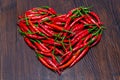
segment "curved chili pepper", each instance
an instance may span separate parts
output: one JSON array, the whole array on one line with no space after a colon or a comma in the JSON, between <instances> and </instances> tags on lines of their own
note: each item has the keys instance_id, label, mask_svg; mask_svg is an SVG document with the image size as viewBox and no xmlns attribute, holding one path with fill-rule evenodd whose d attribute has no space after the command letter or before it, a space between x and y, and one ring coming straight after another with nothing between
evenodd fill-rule
<instances>
[{"instance_id":1,"label":"curved chili pepper","mask_svg":"<svg viewBox=\"0 0 120 80\"><path fill-rule=\"evenodd\" d=\"M69 67L71 67L76 64L79 60L85 56L89 49L89 47L86 47L78 56L70 65Z\"/></svg>"},{"instance_id":2,"label":"curved chili pepper","mask_svg":"<svg viewBox=\"0 0 120 80\"><path fill-rule=\"evenodd\" d=\"M45 24L56 29L57 30L63 31L64 29L61 27L54 24L52 24L45 22Z\"/></svg>"},{"instance_id":3,"label":"curved chili pepper","mask_svg":"<svg viewBox=\"0 0 120 80\"><path fill-rule=\"evenodd\" d=\"M84 47L84 44L81 44L73 48L73 52L74 52L83 47Z\"/></svg>"},{"instance_id":4,"label":"curved chili pepper","mask_svg":"<svg viewBox=\"0 0 120 80\"><path fill-rule=\"evenodd\" d=\"M60 74L61 74L60 70L58 68L55 64L54 62L53 64L53 61L47 58L44 58L45 61L50 65L55 68L59 75Z\"/></svg>"},{"instance_id":5,"label":"curved chili pepper","mask_svg":"<svg viewBox=\"0 0 120 80\"><path fill-rule=\"evenodd\" d=\"M69 60L72 55L72 53L73 52L69 51L65 54L67 54L64 59L60 62L60 65L64 64L65 62Z\"/></svg>"},{"instance_id":6,"label":"curved chili pepper","mask_svg":"<svg viewBox=\"0 0 120 80\"><path fill-rule=\"evenodd\" d=\"M29 18L32 20L39 20L49 15L41 15L43 16L39 15L41 16L33 16Z\"/></svg>"},{"instance_id":7,"label":"curved chili pepper","mask_svg":"<svg viewBox=\"0 0 120 80\"><path fill-rule=\"evenodd\" d=\"M80 50L78 50L72 57L68 62L58 67L59 69L63 69L67 67L76 59L80 52Z\"/></svg>"},{"instance_id":8,"label":"curved chili pepper","mask_svg":"<svg viewBox=\"0 0 120 80\"><path fill-rule=\"evenodd\" d=\"M38 29L41 35L42 32L47 39L47 36L50 37L52 36L49 34L44 30L40 27L36 28Z\"/></svg>"},{"instance_id":9,"label":"curved chili pepper","mask_svg":"<svg viewBox=\"0 0 120 80\"><path fill-rule=\"evenodd\" d=\"M100 27L100 26L91 16L87 14L88 15L86 15L91 22L98 26L99 29Z\"/></svg>"},{"instance_id":10,"label":"curved chili pepper","mask_svg":"<svg viewBox=\"0 0 120 80\"><path fill-rule=\"evenodd\" d=\"M97 39L96 40L90 47L92 47L96 45L101 39L102 35L102 29L101 32L97 35Z\"/></svg>"},{"instance_id":11,"label":"curved chili pepper","mask_svg":"<svg viewBox=\"0 0 120 80\"><path fill-rule=\"evenodd\" d=\"M28 32L29 29L24 23L20 22L19 21L18 25L23 32Z\"/></svg>"},{"instance_id":12,"label":"curved chili pepper","mask_svg":"<svg viewBox=\"0 0 120 80\"><path fill-rule=\"evenodd\" d=\"M46 38L44 37L43 37L33 34L26 34L26 37L39 40L44 39Z\"/></svg>"},{"instance_id":13,"label":"curved chili pepper","mask_svg":"<svg viewBox=\"0 0 120 80\"><path fill-rule=\"evenodd\" d=\"M83 16L81 16L78 18L77 18L71 23L70 28L77 22L83 18L84 18L84 14Z\"/></svg>"},{"instance_id":14,"label":"curved chili pepper","mask_svg":"<svg viewBox=\"0 0 120 80\"><path fill-rule=\"evenodd\" d=\"M48 68L56 71L57 69L57 68L52 66L48 64L47 59L39 54L37 54L38 59Z\"/></svg>"},{"instance_id":15,"label":"curved chili pepper","mask_svg":"<svg viewBox=\"0 0 120 80\"><path fill-rule=\"evenodd\" d=\"M85 38L86 39L82 42L85 43L91 38L92 38L92 36L94 35L90 34Z\"/></svg>"},{"instance_id":16,"label":"curved chili pepper","mask_svg":"<svg viewBox=\"0 0 120 80\"><path fill-rule=\"evenodd\" d=\"M79 34L75 35L75 36L71 41L73 46L78 40L79 40L87 35L95 29L97 28L95 27L92 29L86 29L80 32ZM77 38L76 39L76 37L77 37Z\"/></svg>"},{"instance_id":17,"label":"curved chili pepper","mask_svg":"<svg viewBox=\"0 0 120 80\"><path fill-rule=\"evenodd\" d=\"M61 55L63 55L63 52L59 49L57 47L54 46L54 47L53 46L48 46L51 47L55 49L56 53L53 54L57 54L57 53ZM55 47L55 48L54 48Z\"/></svg>"},{"instance_id":18,"label":"curved chili pepper","mask_svg":"<svg viewBox=\"0 0 120 80\"><path fill-rule=\"evenodd\" d=\"M92 47L96 45L101 39L102 35L100 34L99 33L97 40L89 47Z\"/></svg>"},{"instance_id":19,"label":"curved chili pepper","mask_svg":"<svg viewBox=\"0 0 120 80\"><path fill-rule=\"evenodd\" d=\"M40 50L47 53L50 52L52 51L50 50L45 46L43 46L45 45L40 42L37 42L31 39L32 42L34 43L38 50Z\"/></svg>"},{"instance_id":20,"label":"curved chili pepper","mask_svg":"<svg viewBox=\"0 0 120 80\"><path fill-rule=\"evenodd\" d=\"M41 24L39 23L39 26L42 27L46 32L52 36L55 34L54 32L46 28L46 27L44 27L44 25ZM46 26L46 25L45 26Z\"/></svg>"},{"instance_id":21,"label":"curved chili pepper","mask_svg":"<svg viewBox=\"0 0 120 80\"><path fill-rule=\"evenodd\" d=\"M97 21L100 25L101 22L100 19L96 13L91 11L88 13L93 16Z\"/></svg>"},{"instance_id":22,"label":"curved chili pepper","mask_svg":"<svg viewBox=\"0 0 120 80\"><path fill-rule=\"evenodd\" d=\"M55 42L51 40L42 40L42 42L52 45L61 46L63 46L59 43Z\"/></svg>"},{"instance_id":23,"label":"curved chili pepper","mask_svg":"<svg viewBox=\"0 0 120 80\"><path fill-rule=\"evenodd\" d=\"M37 50L35 50L36 53L41 54L45 56L52 57L52 54L51 53L47 53ZM52 51L52 50L51 49L51 51Z\"/></svg>"},{"instance_id":24,"label":"curved chili pepper","mask_svg":"<svg viewBox=\"0 0 120 80\"><path fill-rule=\"evenodd\" d=\"M30 18L28 21L30 25L30 26L33 30L34 31L38 33L39 33L41 32L37 29L39 28L36 28L34 24L30 21Z\"/></svg>"},{"instance_id":25,"label":"curved chili pepper","mask_svg":"<svg viewBox=\"0 0 120 80\"><path fill-rule=\"evenodd\" d=\"M67 32L71 33L71 32L64 29L64 28L54 24L49 24L51 23L44 22L45 24L54 28L57 30Z\"/></svg>"},{"instance_id":26,"label":"curved chili pepper","mask_svg":"<svg viewBox=\"0 0 120 80\"><path fill-rule=\"evenodd\" d=\"M84 24L77 24L77 26L76 24L72 30L72 32L76 32L75 31L84 29Z\"/></svg>"},{"instance_id":27,"label":"curved chili pepper","mask_svg":"<svg viewBox=\"0 0 120 80\"><path fill-rule=\"evenodd\" d=\"M94 36L98 36L100 34L101 30L102 29L98 29L97 31L88 35L83 42L83 43L87 43L89 39L90 39Z\"/></svg>"},{"instance_id":28,"label":"curved chili pepper","mask_svg":"<svg viewBox=\"0 0 120 80\"><path fill-rule=\"evenodd\" d=\"M24 37L24 41L26 42L29 47L35 50L37 49L36 46L32 45L34 44L28 39L30 38Z\"/></svg>"}]
</instances>

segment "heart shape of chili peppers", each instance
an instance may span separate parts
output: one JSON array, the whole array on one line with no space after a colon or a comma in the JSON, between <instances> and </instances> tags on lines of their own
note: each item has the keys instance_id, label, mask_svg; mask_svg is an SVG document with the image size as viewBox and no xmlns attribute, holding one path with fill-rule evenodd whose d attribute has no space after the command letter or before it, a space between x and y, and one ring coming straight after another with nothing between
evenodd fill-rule
<instances>
[{"instance_id":1,"label":"heart shape of chili peppers","mask_svg":"<svg viewBox=\"0 0 120 80\"><path fill-rule=\"evenodd\" d=\"M18 27L19 25L19 31L24 38L24 40L30 48L32 48L36 53L38 59L48 68L60 74L62 73L60 72L68 67L72 67L75 64L86 54L89 49L95 45L100 41L103 29L103 27L99 18L97 14L92 11L91 12L88 8L82 7L75 8L71 10L66 14L57 15L53 8L51 8L47 6L41 6L43 7L39 7L33 8L25 12L25 14L21 16L19 16Z\"/></svg>"}]
</instances>

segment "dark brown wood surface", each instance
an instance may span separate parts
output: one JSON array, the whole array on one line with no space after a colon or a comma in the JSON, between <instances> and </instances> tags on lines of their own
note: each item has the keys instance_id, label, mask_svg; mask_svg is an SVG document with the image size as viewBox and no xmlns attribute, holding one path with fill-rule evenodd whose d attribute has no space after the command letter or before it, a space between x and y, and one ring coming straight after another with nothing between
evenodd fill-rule
<instances>
[{"instance_id":1,"label":"dark brown wood surface","mask_svg":"<svg viewBox=\"0 0 120 80\"><path fill-rule=\"evenodd\" d=\"M120 0L0 0L0 80L120 80ZM35 56L34 51L29 48L25 43L22 36L17 32L18 26L16 25L17 21L17 16L20 15L24 14L25 11L31 8L41 6L45 6L43 5L47 5L54 8L58 13L66 13L73 8L81 6L89 6L93 5L94 7L91 9L94 11L100 16L101 20L104 24L104 25L107 29L105 30L103 34L102 39L99 44L90 50L89 51L87 55L73 67L65 70L62 74L61 76L53 72L45 67L39 62Z\"/></svg>"}]
</instances>

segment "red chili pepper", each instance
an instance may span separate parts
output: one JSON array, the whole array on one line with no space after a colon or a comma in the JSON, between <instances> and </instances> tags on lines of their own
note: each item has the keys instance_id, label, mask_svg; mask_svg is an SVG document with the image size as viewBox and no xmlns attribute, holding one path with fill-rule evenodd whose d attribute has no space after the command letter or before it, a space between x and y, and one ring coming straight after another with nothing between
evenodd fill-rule
<instances>
[{"instance_id":1,"label":"red chili pepper","mask_svg":"<svg viewBox=\"0 0 120 80\"><path fill-rule=\"evenodd\" d=\"M84 33L82 30L81 33L77 38L73 38L71 41L72 46L73 45L78 42L78 41L90 33L89 32L88 30L84 30Z\"/></svg>"},{"instance_id":2,"label":"red chili pepper","mask_svg":"<svg viewBox=\"0 0 120 80\"><path fill-rule=\"evenodd\" d=\"M69 51L65 54L67 54L64 59L60 62L60 65L64 64L65 62L69 60L72 55L72 53L73 52Z\"/></svg>"},{"instance_id":3,"label":"red chili pepper","mask_svg":"<svg viewBox=\"0 0 120 80\"><path fill-rule=\"evenodd\" d=\"M39 27L38 28L39 32L45 34L46 36L51 37L51 35L46 32L46 31Z\"/></svg>"},{"instance_id":4,"label":"red chili pepper","mask_svg":"<svg viewBox=\"0 0 120 80\"><path fill-rule=\"evenodd\" d=\"M77 18L71 23L70 28L73 26L74 26L75 22L76 23L83 18L85 17L83 16L81 16Z\"/></svg>"},{"instance_id":5,"label":"red chili pepper","mask_svg":"<svg viewBox=\"0 0 120 80\"><path fill-rule=\"evenodd\" d=\"M97 36L97 38L95 42L89 47L91 47L95 46L100 40L102 36L102 30Z\"/></svg>"},{"instance_id":6,"label":"red chili pepper","mask_svg":"<svg viewBox=\"0 0 120 80\"><path fill-rule=\"evenodd\" d=\"M65 32L71 33L73 33L69 31L64 29L63 27L53 24L52 24L45 22L45 24L54 28L57 30Z\"/></svg>"},{"instance_id":7,"label":"red chili pepper","mask_svg":"<svg viewBox=\"0 0 120 80\"><path fill-rule=\"evenodd\" d=\"M92 22L87 16L84 18L85 20L88 24L92 24Z\"/></svg>"},{"instance_id":8,"label":"red chili pepper","mask_svg":"<svg viewBox=\"0 0 120 80\"><path fill-rule=\"evenodd\" d=\"M65 29L70 30L68 29L71 19L72 18L67 18L66 23L64 27Z\"/></svg>"},{"instance_id":9,"label":"red chili pepper","mask_svg":"<svg viewBox=\"0 0 120 80\"><path fill-rule=\"evenodd\" d=\"M52 57L52 54L51 53L47 53L37 50L35 50L36 53L41 54L48 57ZM51 51L52 51L52 50L51 49Z\"/></svg>"},{"instance_id":10,"label":"red chili pepper","mask_svg":"<svg viewBox=\"0 0 120 80\"><path fill-rule=\"evenodd\" d=\"M54 22L66 22L66 19L65 18L55 17L51 20Z\"/></svg>"},{"instance_id":11,"label":"red chili pepper","mask_svg":"<svg viewBox=\"0 0 120 80\"><path fill-rule=\"evenodd\" d=\"M52 30L49 30L48 28L44 27L44 25L41 24L39 23L39 26L42 27L44 29L44 31L46 31L47 33L50 34L52 37L55 33ZM46 26L46 25L45 26Z\"/></svg>"},{"instance_id":12,"label":"red chili pepper","mask_svg":"<svg viewBox=\"0 0 120 80\"><path fill-rule=\"evenodd\" d=\"M64 29L61 27L54 24L52 24L45 22L45 24L56 29L57 30L63 31Z\"/></svg>"},{"instance_id":13,"label":"red chili pepper","mask_svg":"<svg viewBox=\"0 0 120 80\"><path fill-rule=\"evenodd\" d=\"M83 47L84 47L84 44L81 44L73 48L73 52L74 52Z\"/></svg>"},{"instance_id":14,"label":"red chili pepper","mask_svg":"<svg viewBox=\"0 0 120 80\"><path fill-rule=\"evenodd\" d=\"M36 20L41 19L47 16L49 15L41 15L43 16L39 15L41 16L35 16L35 15L29 18L32 20Z\"/></svg>"},{"instance_id":15,"label":"red chili pepper","mask_svg":"<svg viewBox=\"0 0 120 80\"><path fill-rule=\"evenodd\" d=\"M90 22L82 20L79 21L85 25L88 24L92 24ZM92 28L94 27L90 25L87 27ZM88 19L87 18L87 20L88 20Z\"/></svg>"},{"instance_id":16,"label":"red chili pepper","mask_svg":"<svg viewBox=\"0 0 120 80\"><path fill-rule=\"evenodd\" d=\"M83 59L83 56L85 56L89 49L89 47L86 47L78 56L72 63L72 65L71 63L69 67L71 67L77 63L82 57Z\"/></svg>"},{"instance_id":17,"label":"red chili pepper","mask_svg":"<svg viewBox=\"0 0 120 80\"><path fill-rule=\"evenodd\" d=\"M97 36L95 36L91 38L90 41L89 41L83 44L86 46L86 45L90 46L91 45L97 40Z\"/></svg>"},{"instance_id":18,"label":"red chili pepper","mask_svg":"<svg viewBox=\"0 0 120 80\"><path fill-rule=\"evenodd\" d=\"M45 57L41 56L38 56L38 59L48 68L56 71L57 69L57 68L50 65L49 65L48 61Z\"/></svg>"},{"instance_id":19,"label":"red chili pepper","mask_svg":"<svg viewBox=\"0 0 120 80\"><path fill-rule=\"evenodd\" d=\"M28 21L30 25L30 26L32 29L34 31L38 33L39 33L41 32L37 29L39 28L35 28L37 27L30 21L30 18Z\"/></svg>"},{"instance_id":20,"label":"red chili pepper","mask_svg":"<svg viewBox=\"0 0 120 80\"><path fill-rule=\"evenodd\" d=\"M55 48L56 53L57 52L61 55L63 55L63 52L57 48Z\"/></svg>"},{"instance_id":21,"label":"red chili pepper","mask_svg":"<svg viewBox=\"0 0 120 80\"><path fill-rule=\"evenodd\" d=\"M53 13L45 9L39 8L39 10L38 8L39 12L45 12L50 14L54 14Z\"/></svg>"},{"instance_id":22,"label":"red chili pepper","mask_svg":"<svg viewBox=\"0 0 120 80\"><path fill-rule=\"evenodd\" d=\"M45 39L45 37L39 36L35 34L26 34L26 37L39 40L44 39Z\"/></svg>"},{"instance_id":23,"label":"red chili pepper","mask_svg":"<svg viewBox=\"0 0 120 80\"><path fill-rule=\"evenodd\" d=\"M61 50L54 46L48 46L51 47L54 49L55 49L56 53L53 54L57 54L57 53L61 55L63 55L63 52Z\"/></svg>"},{"instance_id":24,"label":"red chili pepper","mask_svg":"<svg viewBox=\"0 0 120 80\"><path fill-rule=\"evenodd\" d=\"M51 45L62 46L61 44L51 40L42 40L43 43L46 43Z\"/></svg>"},{"instance_id":25,"label":"red chili pepper","mask_svg":"<svg viewBox=\"0 0 120 80\"><path fill-rule=\"evenodd\" d=\"M70 25L71 18L68 18L64 27L64 29L69 30L70 30L69 23ZM63 36L66 36L67 34L68 33L64 33Z\"/></svg>"},{"instance_id":26,"label":"red chili pepper","mask_svg":"<svg viewBox=\"0 0 120 80\"><path fill-rule=\"evenodd\" d=\"M63 69L67 67L76 59L80 52L80 50L78 50L71 58L69 61L62 65L57 68L62 69Z\"/></svg>"},{"instance_id":27,"label":"red chili pepper","mask_svg":"<svg viewBox=\"0 0 120 80\"><path fill-rule=\"evenodd\" d=\"M94 24L97 25L98 28L100 28L100 25L89 15L87 15L88 19Z\"/></svg>"},{"instance_id":28,"label":"red chili pepper","mask_svg":"<svg viewBox=\"0 0 120 80\"><path fill-rule=\"evenodd\" d=\"M66 16L67 18L71 16L78 8L73 8L75 9L70 10Z\"/></svg>"},{"instance_id":29,"label":"red chili pepper","mask_svg":"<svg viewBox=\"0 0 120 80\"><path fill-rule=\"evenodd\" d=\"M56 22L58 21L54 22L54 24L61 26L64 26L66 24L63 22Z\"/></svg>"},{"instance_id":30,"label":"red chili pepper","mask_svg":"<svg viewBox=\"0 0 120 80\"><path fill-rule=\"evenodd\" d=\"M33 40L31 40L35 45L37 48L37 49L47 53L52 51L50 50L45 46L43 46L45 45L40 42L37 42Z\"/></svg>"},{"instance_id":31,"label":"red chili pepper","mask_svg":"<svg viewBox=\"0 0 120 80\"><path fill-rule=\"evenodd\" d=\"M61 74L60 70L58 68L55 64L56 63L53 63L50 59L46 58L43 59L46 61L46 62L57 70L58 74Z\"/></svg>"},{"instance_id":32,"label":"red chili pepper","mask_svg":"<svg viewBox=\"0 0 120 80\"><path fill-rule=\"evenodd\" d=\"M66 15L68 14L64 14L56 16L58 18L66 18Z\"/></svg>"},{"instance_id":33,"label":"red chili pepper","mask_svg":"<svg viewBox=\"0 0 120 80\"><path fill-rule=\"evenodd\" d=\"M101 23L100 19L97 14L91 11L90 12L89 14L93 16L97 21L97 23Z\"/></svg>"},{"instance_id":34,"label":"red chili pepper","mask_svg":"<svg viewBox=\"0 0 120 80\"><path fill-rule=\"evenodd\" d=\"M73 39L71 40L72 44L73 45L77 42L82 38L89 34L91 32L95 29L96 29L96 27L91 29L86 29L80 32L79 34L75 35Z\"/></svg>"},{"instance_id":35,"label":"red chili pepper","mask_svg":"<svg viewBox=\"0 0 120 80\"><path fill-rule=\"evenodd\" d=\"M49 7L48 9L52 14L56 14L56 11L52 8Z\"/></svg>"},{"instance_id":36,"label":"red chili pepper","mask_svg":"<svg viewBox=\"0 0 120 80\"><path fill-rule=\"evenodd\" d=\"M72 32L77 32L75 31L84 29L84 24L77 24L77 26L76 24L72 30Z\"/></svg>"},{"instance_id":37,"label":"red chili pepper","mask_svg":"<svg viewBox=\"0 0 120 80\"><path fill-rule=\"evenodd\" d=\"M90 47L92 47L96 45L101 39L102 36L103 35L99 34L97 39L96 40Z\"/></svg>"},{"instance_id":38,"label":"red chili pepper","mask_svg":"<svg viewBox=\"0 0 120 80\"><path fill-rule=\"evenodd\" d=\"M28 28L24 23L20 22L19 21L18 25L23 32L27 32L29 29Z\"/></svg>"},{"instance_id":39,"label":"red chili pepper","mask_svg":"<svg viewBox=\"0 0 120 80\"><path fill-rule=\"evenodd\" d=\"M36 46L32 45L34 44L28 39L30 38L24 37L24 41L26 42L29 47L35 50L37 49Z\"/></svg>"},{"instance_id":40,"label":"red chili pepper","mask_svg":"<svg viewBox=\"0 0 120 80\"><path fill-rule=\"evenodd\" d=\"M89 39L90 40L93 36L98 36L100 34L101 30L102 29L98 29L97 31L92 33L87 36L83 42L83 43L87 43Z\"/></svg>"},{"instance_id":41,"label":"red chili pepper","mask_svg":"<svg viewBox=\"0 0 120 80\"><path fill-rule=\"evenodd\" d=\"M92 36L94 35L90 34L85 38L86 39L82 42L85 43L91 38L92 38Z\"/></svg>"}]
</instances>

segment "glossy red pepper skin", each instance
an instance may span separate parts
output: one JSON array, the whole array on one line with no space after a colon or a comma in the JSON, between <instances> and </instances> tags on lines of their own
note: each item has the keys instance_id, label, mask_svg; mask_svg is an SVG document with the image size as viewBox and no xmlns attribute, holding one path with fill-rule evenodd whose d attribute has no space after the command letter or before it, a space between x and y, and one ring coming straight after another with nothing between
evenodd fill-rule
<instances>
[{"instance_id":1,"label":"glossy red pepper skin","mask_svg":"<svg viewBox=\"0 0 120 80\"><path fill-rule=\"evenodd\" d=\"M47 16L48 15L44 15L42 16L33 16L29 18L32 20L39 20Z\"/></svg>"},{"instance_id":2,"label":"glossy red pepper skin","mask_svg":"<svg viewBox=\"0 0 120 80\"><path fill-rule=\"evenodd\" d=\"M59 69L63 69L69 66L70 66L70 65L77 57L80 53L80 50L78 50L71 58L68 62L58 67Z\"/></svg>"},{"instance_id":3,"label":"glossy red pepper skin","mask_svg":"<svg viewBox=\"0 0 120 80\"><path fill-rule=\"evenodd\" d=\"M96 27L92 28L94 29L86 29L75 35L73 39L71 41L72 43L71 44L73 45L79 41L79 40L88 35L88 34L96 29Z\"/></svg>"},{"instance_id":4,"label":"glossy red pepper skin","mask_svg":"<svg viewBox=\"0 0 120 80\"><path fill-rule=\"evenodd\" d=\"M45 39L45 37L40 36L33 34L26 34L26 37L38 40Z\"/></svg>"},{"instance_id":5,"label":"glossy red pepper skin","mask_svg":"<svg viewBox=\"0 0 120 80\"><path fill-rule=\"evenodd\" d=\"M72 52L70 51L66 52L68 53L64 53L67 54L64 59L60 62L60 65L64 64L64 63L70 59L71 56L72 58Z\"/></svg>"},{"instance_id":6,"label":"glossy red pepper skin","mask_svg":"<svg viewBox=\"0 0 120 80\"><path fill-rule=\"evenodd\" d=\"M30 18L28 21L30 25L29 27L31 27L31 29L35 32L39 33L41 32L37 29L39 28L35 28L37 27L30 21Z\"/></svg>"},{"instance_id":7,"label":"glossy red pepper skin","mask_svg":"<svg viewBox=\"0 0 120 80\"><path fill-rule=\"evenodd\" d=\"M38 57L39 61L42 63L48 68L56 71L58 69L54 67L50 65L49 65L45 57Z\"/></svg>"},{"instance_id":8,"label":"glossy red pepper skin","mask_svg":"<svg viewBox=\"0 0 120 80\"><path fill-rule=\"evenodd\" d=\"M47 9L53 14L56 14L56 11L52 8Z\"/></svg>"},{"instance_id":9,"label":"glossy red pepper skin","mask_svg":"<svg viewBox=\"0 0 120 80\"><path fill-rule=\"evenodd\" d=\"M41 54L48 57L52 57L52 54L50 53L46 53L39 50L35 50L36 53ZM51 51L52 51L52 50L51 49Z\"/></svg>"},{"instance_id":10,"label":"glossy red pepper skin","mask_svg":"<svg viewBox=\"0 0 120 80\"><path fill-rule=\"evenodd\" d=\"M96 13L91 11L89 14L93 16L97 21L97 23L101 24L99 23L101 23L100 19Z\"/></svg>"},{"instance_id":11,"label":"glossy red pepper skin","mask_svg":"<svg viewBox=\"0 0 120 80\"><path fill-rule=\"evenodd\" d=\"M92 47L96 45L98 42L99 44L99 42L101 39L102 35L100 34L99 34L97 39L96 40L90 47Z\"/></svg>"},{"instance_id":12,"label":"glossy red pepper skin","mask_svg":"<svg viewBox=\"0 0 120 80\"><path fill-rule=\"evenodd\" d=\"M24 37L24 41L26 42L29 47L35 50L37 49L36 46L32 45L34 44L28 39L30 38Z\"/></svg>"},{"instance_id":13,"label":"glossy red pepper skin","mask_svg":"<svg viewBox=\"0 0 120 80\"><path fill-rule=\"evenodd\" d=\"M84 16L80 16L82 17L77 18L71 23L70 27L74 26L75 22L76 23L83 18L84 18Z\"/></svg>"},{"instance_id":14,"label":"glossy red pepper skin","mask_svg":"<svg viewBox=\"0 0 120 80\"><path fill-rule=\"evenodd\" d=\"M53 61L47 58L44 58L44 59L48 64L54 68L55 68L59 75L60 74L62 73L60 71Z\"/></svg>"},{"instance_id":15,"label":"glossy red pepper skin","mask_svg":"<svg viewBox=\"0 0 120 80\"><path fill-rule=\"evenodd\" d=\"M81 44L73 48L73 52L74 52L78 50L83 47L84 47L84 44Z\"/></svg>"},{"instance_id":16,"label":"glossy red pepper skin","mask_svg":"<svg viewBox=\"0 0 120 80\"><path fill-rule=\"evenodd\" d=\"M84 30L84 32L83 30L77 38L73 38L71 41L71 44L74 45L81 39L90 33L89 32L88 30ZM76 37L76 36L75 35L75 37Z\"/></svg>"},{"instance_id":17,"label":"glossy red pepper skin","mask_svg":"<svg viewBox=\"0 0 120 80\"><path fill-rule=\"evenodd\" d=\"M29 29L23 22L19 22L18 25L23 32L27 32Z\"/></svg>"},{"instance_id":18,"label":"glossy red pepper skin","mask_svg":"<svg viewBox=\"0 0 120 80\"><path fill-rule=\"evenodd\" d=\"M74 26L72 30L72 32L77 32L79 30L83 30L84 28L84 24L78 24Z\"/></svg>"},{"instance_id":19,"label":"glossy red pepper skin","mask_svg":"<svg viewBox=\"0 0 120 80\"><path fill-rule=\"evenodd\" d=\"M57 25L53 24L52 24L45 22L45 24L56 29L57 30L63 31L64 29L61 27Z\"/></svg>"},{"instance_id":20,"label":"glossy red pepper skin","mask_svg":"<svg viewBox=\"0 0 120 80\"><path fill-rule=\"evenodd\" d=\"M51 40L43 40L41 41L47 44L59 46L63 46L61 44Z\"/></svg>"},{"instance_id":21,"label":"glossy red pepper skin","mask_svg":"<svg viewBox=\"0 0 120 80\"><path fill-rule=\"evenodd\" d=\"M38 32L41 32L47 36L50 37L52 36L49 34L44 30L40 27L36 28L40 31Z\"/></svg>"},{"instance_id":22,"label":"glossy red pepper skin","mask_svg":"<svg viewBox=\"0 0 120 80\"><path fill-rule=\"evenodd\" d=\"M45 31L52 36L55 34L54 32L45 27L43 27L45 26L39 23L39 27L40 27Z\"/></svg>"},{"instance_id":23,"label":"glossy red pepper skin","mask_svg":"<svg viewBox=\"0 0 120 80\"><path fill-rule=\"evenodd\" d=\"M38 50L48 53L49 52L51 52L51 50L46 49L46 48L42 43L34 42L34 43Z\"/></svg>"},{"instance_id":24,"label":"glossy red pepper skin","mask_svg":"<svg viewBox=\"0 0 120 80\"><path fill-rule=\"evenodd\" d=\"M85 56L89 49L89 47L86 47L78 56L70 65L69 67L71 67L76 64L79 60Z\"/></svg>"},{"instance_id":25,"label":"glossy red pepper skin","mask_svg":"<svg viewBox=\"0 0 120 80\"><path fill-rule=\"evenodd\" d=\"M83 42L84 43L88 42L89 39L92 38L93 35L91 34L89 34L85 39Z\"/></svg>"},{"instance_id":26,"label":"glossy red pepper skin","mask_svg":"<svg viewBox=\"0 0 120 80\"><path fill-rule=\"evenodd\" d=\"M98 28L100 28L100 25L89 15L87 15L87 17L91 22L93 24L97 25Z\"/></svg>"}]
</instances>

